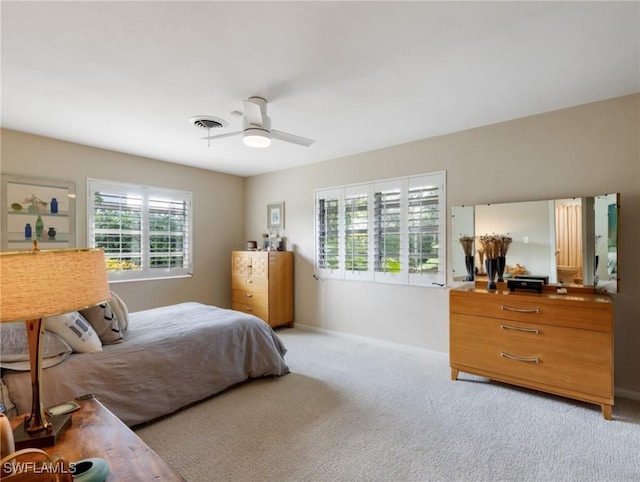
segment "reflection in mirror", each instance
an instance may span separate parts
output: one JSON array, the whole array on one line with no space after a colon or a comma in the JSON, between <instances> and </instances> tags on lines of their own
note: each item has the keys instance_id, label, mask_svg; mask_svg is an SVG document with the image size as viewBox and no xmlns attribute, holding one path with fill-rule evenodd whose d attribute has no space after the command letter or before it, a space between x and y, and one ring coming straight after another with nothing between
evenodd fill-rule
<instances>
[{"instance_id":1,"label":"reflection in mirror","mask_svg":"<svg viewBox=\"0 0 640 482\"><path fill-rule=\"evenodd\" d=\"M610 292L618 292L618 220L619 198L619 194L609 194L597 196L594 201L595 223L595 234L594 241L595 245L593 251L595 254L594 264L595 268L594 283L597 288Z\"/></svg>"},{"instance_id":2,"label":"reflection in mirror","mask_svg":"<svg viewBox=\"0 0 640 482\"><path fill-rule=\"evenodd\" d=\"M468 268L465 264L465 251L461 239L471 237L474 241L471 251L474 256L473 263L476 277L485 274L478 239L484 235L500 235L512 237L512 242L507 253L505 277L521 274L548 276L549 283L583 286L594 286L602 291L617 292L618 273L617 256L618 208L619 202L617 193L593 197L470 206L452 206L452 269L454 281L469 281Z\"/></svg>"},{"instance_id":3,"label":"reflection in mirror","mask_svg":"<svg viewBox=\"0 0 640 482\"><path fill-rule=\"evenodd\" d=\"M470 238L473 240L475 231L474 224L474 206L454 206L452 209L452 232L454 237L453 248L453 252L460 255L452 257L454 277L455 280L464 281L472 281L472 279L468 279L465 258L464 238ZM476 256L473 242L470 248L471 255ZM473 267L477 266L477 262L472 262Z\"/></svg>"}]
</instances>

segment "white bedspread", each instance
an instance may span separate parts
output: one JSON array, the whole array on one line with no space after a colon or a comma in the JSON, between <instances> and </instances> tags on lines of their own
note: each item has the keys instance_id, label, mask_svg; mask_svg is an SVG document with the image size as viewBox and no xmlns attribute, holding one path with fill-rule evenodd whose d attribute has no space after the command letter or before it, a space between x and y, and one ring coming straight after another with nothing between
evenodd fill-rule
<instances>
[{"instance_id":1,"label":"white bedspread","mask_svg":"<svg viewBox=\"0 0 640 482\"><path fill-rule=\"evenodd\" d=\"M128 426L151 420L219 392L248 378L283 375L290 372L284 360L285 348L275 332L265 323L252 315L191 302L131 313L124 343L104 346L102 352L86 354L73 354L64 362L43 371L42 381L44 406L54 405L91 392ZM19 413L29 413L31 408L30 372L15 372L3 371L3 378Z\"/></svg>"}]
</instances>

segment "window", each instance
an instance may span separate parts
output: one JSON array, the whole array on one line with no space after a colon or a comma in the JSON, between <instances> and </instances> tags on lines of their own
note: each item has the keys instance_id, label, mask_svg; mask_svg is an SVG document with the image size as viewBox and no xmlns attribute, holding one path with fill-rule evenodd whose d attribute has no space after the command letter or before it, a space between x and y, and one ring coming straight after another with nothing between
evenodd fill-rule
<instances>
[{"instance_id":1,"label":"window","mask_svg":"<svg viewBox=\"0 0 640 482\"><path fill-rule=\"evenodd\" d=\"M436 173L319 190L315 192L316 239L315 266L317 274L328 278L349 279L433 286L445 285L445 196L445 172Z\"/></svg>"},{"instance_id":2,"label":"window","mask_svg":"<svg viewBox=\"0 0 640 482\"><path fill-rule=\"evenodd\" d=\"M317 265L323 269L330 271L340 269L339 260L339 228L338 223L339 215L338 190L334 193L330 192L325 193L325 196L318 200L317 212L318 226L317 239L319 247Z\"/></svg>"},{"instance_id":3,"label":"window","mask_svg":"<svg viewBox=\"0 0 640 482\"><path fill-rule=\"evenodd\" d=\"M88 179L88 238L90 247L104 248L110 281L149 279L186 276L191 275L192 194L187 192L93 179Z\"/></svg>"},{"instance_id":4,"label":"window","mask_svg":"<svg viewBox=\"0 0 640 482\"><path fill-rule=\"evenodd\" d=\"M368 271L368 248L369 228L368 197L367 193L358 192L358 193L349 194L345 196L345 225L344 229L345 233L345 270L349 272Z\"/></svg>"}]
</instances>

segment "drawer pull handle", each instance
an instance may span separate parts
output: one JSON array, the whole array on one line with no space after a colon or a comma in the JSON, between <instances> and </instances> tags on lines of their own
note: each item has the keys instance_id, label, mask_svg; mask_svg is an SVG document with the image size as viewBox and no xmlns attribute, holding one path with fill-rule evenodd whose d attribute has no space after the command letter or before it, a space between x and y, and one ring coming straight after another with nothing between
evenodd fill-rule
<instances>
[{"instance_id":1,"label":"drawer pull handle","mask_svg":"<svg viewBox=\"0 0 640 482\"><path fill-rule=\"evenodd\" d=\"M540 310L536 308L534 309L523 309L510 307L506 305L501 305L501 310L508 311L512 311L522 313L532 313L539 314Z\"/></svg>"},{"instance_id":2,"label":"drawer pull handle","mask_svg":"<svg viewBox=\"0 0 640 482\"><path fill-rule=\"evenodd\" d=\"M501 352L501 356L509 359L530 363L539 363L539 359L538 358L534 358L522 357L509 354L505 352Z\"/></svg>"},{"instance_id":3,"label":"drawer pull handle","mask_svg":"<svg viewBox=\"0 0 640 482\"><path fill-rule=\"evenodd\" d=\"M501 329L506 330L512 330L530 333L539 334L539 329L527 328L518 327L506 325L501 325Z\"/></svg>"},{"instance_id":4,"label":"drawer pull handle","mask_svg":"<svg viewBox=\"0 0 640 482\"><path fill-rule=\"evenodd\" d=\"M245 310L249 312L253 311L253 308L249 306L248 306L244 308L246 309Z\"/></svg>"},{"instance_id":5,"label":"drawer pull handle","mask_svg":"<svg viewBox=\"0 0 640 482\"><path fill-rule=\"evenodd\" d=\"M245 293L245 296L251 298L249 297L253 297L253 294L251 293Z\"/></svg>"},{"instance_id":6,"label":"drawer pull handle","mask_svg":"<svg viewBox=\"0 0 640 482\"><path fill-rule=\"evenodd\" d=\"M249 279L244 281L246 282L245 283L249 284L253 283L253 281Z\"/></svg>"}]
</instances>

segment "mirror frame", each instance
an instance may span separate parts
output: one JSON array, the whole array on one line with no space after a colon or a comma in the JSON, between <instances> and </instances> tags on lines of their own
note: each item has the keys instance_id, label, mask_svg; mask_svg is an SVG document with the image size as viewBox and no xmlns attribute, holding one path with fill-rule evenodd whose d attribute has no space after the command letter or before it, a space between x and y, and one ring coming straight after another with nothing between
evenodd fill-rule
<instances>
[{"instance_id":1,"label":"mirror frame","mask_svg":"<svg viewBox=\"0 0 640 482\"><path fill-rule=\"evenodd\" d=\"M453 284L470 281L470 274L465 263L465 254L474 254L475 280L484 275L478 253L480 236L491 234L513 237L512 247L507 252L505 278L518 271L516 264L524 268L526 274L536 276L547 276L551 286L590 287L597 291L613 293L619 292L619 237L620 193L613 193L592 196L461 206L451 206L451 264L448 270L449 282ZM582 269L581 277L560 280L558 272L558 256L560 251L556 245L556 206L563 204L581 204L579 229L581 233L580 266L594 266L594 271Z\"/></svg>"}]
</instances>

